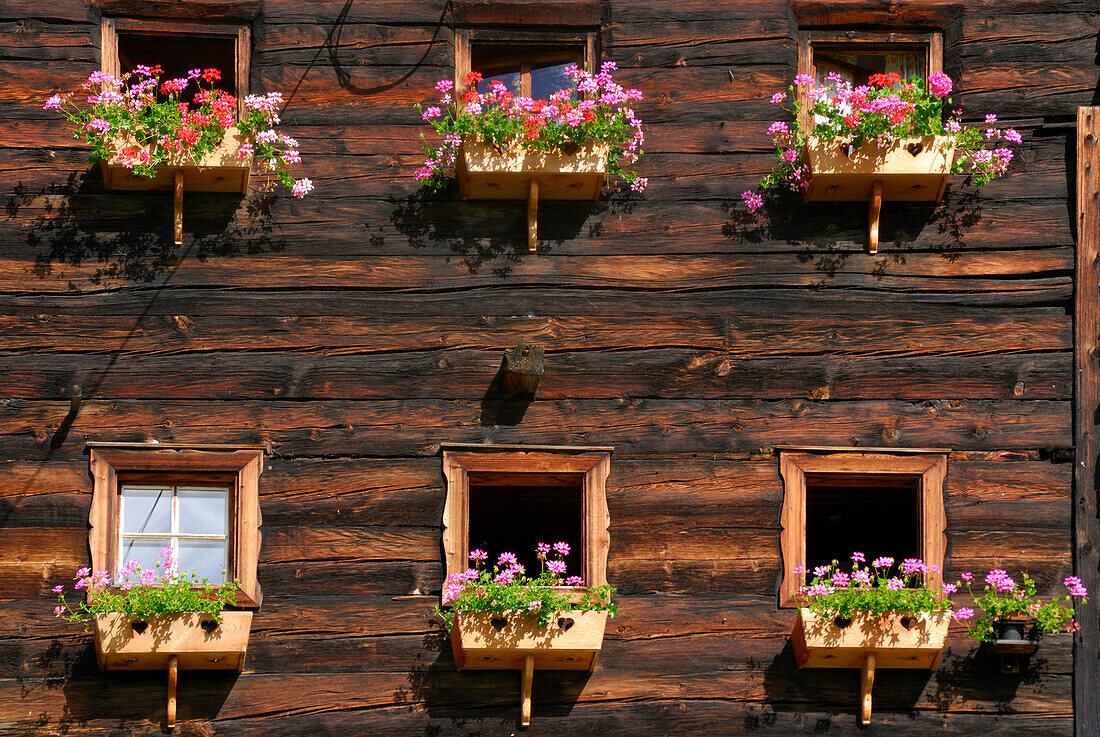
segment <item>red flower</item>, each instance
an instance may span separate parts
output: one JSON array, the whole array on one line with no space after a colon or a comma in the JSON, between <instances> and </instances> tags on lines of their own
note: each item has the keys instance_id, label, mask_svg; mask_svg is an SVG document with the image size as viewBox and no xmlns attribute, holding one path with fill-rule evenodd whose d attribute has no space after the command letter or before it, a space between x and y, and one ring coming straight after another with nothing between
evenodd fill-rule
<instances>
[{"instance_id":1,"label":"red flower","mask_svg":"<svg viewBox=\"0 0 1100 737\"><path fill-rule=\"evenodd\" d=\"M221 75L220 71L214 68L209 68L204 70L202 74L202 79L209 83L221 79Z\"/></svg>"},{"instance_id":2,"label":"red flower","mask_svg":"<svg viewBox=\"0 0 1100 737\"><path fill-rule=\"evenodd\" d=\"M861 118L860 118L859 114L850 114L844 118L844 122L845 126L850 127L856 127L859 123Z\"/></svg>"},{"instance_id":3,"label":"red flower","mask_svg":"<svg viewBox=\"0 0 1100 737\"><path fill-rule=\"evenodd\" d=\"M873 86L884 87L890 87L901 82L899 73L888 73L886 74L874 74L869 77L869 84Z\"/></svg>"},{"instance_id":4,"label":"red flower","mask_svg":"<svg viewBox=\"0 0 1100 737\"><path fill-rule=\"evenodd\" d=\"M476 90L467 90L464 95L463 100L466 104L467 103L477 100L478 94Z\"/></svg>"},{"instance_id":5,"label":"red flower","mask_svg":"<svg viewBox=\"0 0 1100 737\"><path fill-rule=\"evenodd\" d=\"M483 81L483 78L480 72L475 71L471 71L465 76L464 80L466 85L469 86L475 85Z\"/></svg>"},{"instance_id":6,"label":"red flower","mask_svg":"<svg viewBox=\"0 0 1100 737\"><path fill-rule=\"evenodd\" d=\"M157 64L150 69L150 76L158 76L164 73L161 65Z\"/></svg>"}]
</instances>

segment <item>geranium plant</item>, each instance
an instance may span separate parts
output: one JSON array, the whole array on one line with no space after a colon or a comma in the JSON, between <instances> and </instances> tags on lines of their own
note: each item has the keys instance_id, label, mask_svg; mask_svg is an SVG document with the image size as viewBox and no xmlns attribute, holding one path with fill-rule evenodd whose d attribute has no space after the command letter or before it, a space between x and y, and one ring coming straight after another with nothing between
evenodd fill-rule
<instances>
[{"instance_id":1,"label":"geranium plant","mask_svg":"<svg viewBox=\"0 0 1100 737\"><path fill-rule=\"evenodd\" d=\"M564 577L567 566L565 559L571 550L568 543L558 542L554 544L540 543L535 547L541 570L537 576L530 578L514 553L505 552L500 555L496 564L490 568L486 565L488 555L483 549L469 552L470 568L447 576L443 588L442 603L450 609L437 608L436 612L450 629L455 612L531 612L536 614L540 625L546 626L555 612L566 610L583 611L606 611L613 617L618 611L611 599L615 587L605 585L592 587L583 591L572 591L564 587L581 587L585 581L579 576Z\"/></svg>"},{"instance_id":2,"label":"geranium plant","mask_svg":"<svg viewBox=\"0 0 1100 737\"><path fill-rule=\"evenodd\" d=\"M539 151L567 150L573 146L596 142L608 144L607 170L627 182L634 191L642 191L648 182L635 171L622 168L634 164L642 154L642 123L630 105L643 99L640 90L624 88L612 80L612 74L617 68L614 62L606 61L596 76L572 64L565 70L574 82L573 87L555 92L549 101L514 95L502 82L493 79L487 92L479 93L475 86L483 80L480 72L472 71L464 79L469 89L459 98L454 95L454 83L444 78L434 86L441 96L437 105L417 106L423 118L443 140L441 145L425 144L427 159L414 177L432 189L446 186L449 171L454 165L459 147L465 138L476 136L503 151L515 147Z\"/></svg>"},{"instance_id":3,"label":"geranium plant","mask_svg":"<svg viewBox=\"0 0 1100 737\"><path fill-rule=\"evenodd\" d=\"M809 74L799 74L787 92L774 93L770 101L778 106L788 103L793 123L777 120L767 129L775 145L776 162L771 171L760 180L759 188L764 191L784 185L796 192L809 187L811 172L805 158L809 137L851 145L855 150L863 146L888 147L901 138L943 135L952 139L957 156L952 164L952 173L968 172L978 187L1006 172L1015 152L1003 142L1021 143L1021 135L1012 128L1001 130L996 127L996 114L986 115L984 125L975 127L964 126L961 119L962 109L952 109L945 120L944 112L951 104L952 79L938 71L925 79L914 77L903 81L897 73L871 75L868 85L854 86L836 73L830 73L822 86ZM742 197L751 212L755 212L763 206L763 198L757 191L743 192Z\"/></svg>"},{"instance_id":4,"label":"geranium plant","mask_svg":"<svg viewBox=\"0 0 1100 737\"><path fill-rule=\"evenodd\" d=\"M970 635L978 641L991 642L995 639L994 623L1005 619L1016 618L1033 620L1039 633L1051 633L1063 631L1076 631L1080 628L1075 619L1076 608L1087 600L1087 591L1078 577L1067 577L1063 583L1067 590L1065 596L1044 601L1036 595L1036 584L1027 573L1021 573L1019 584L1002 569L993 569L985 576L983 591L976 596L972 589L974 575L969 572L964 572L956 586L965 586L980 614L972 607L961 607L955 614L955 619L965 622Z\"/></svg>"},{"instance_id":5,"label":"geranium plant","mask_svg":"<svg viewBox=\"0 0 1100 737\"><path fill-rule=\"evenodd\" d=\"M82 568L76 572L72 593L85 598L72 608L66 599L66 586L58 585L52 589L61 604L55 607L55 615L80 624L89 630L96 615L110 613L123 613L129 616L143 618L159 615L195 612L209 615L220 623L222 610L235 599L240 586L234 581L215 586L205 579L200 580L192 573L180 572L176 555L171 547L167 547L156 557L155 567L143 568L137 560L126 561L113 582L108 572Z\"/></svg>"},{"instance_id":6,"label":"geranium plant","mask_svg":"<svg viewBox=\"0 0 1100 737\"><path fill-rule=\"evenodd\" d=\"M940 573L939 566L926 564L920 559L906 559L894 570L894 559L890 557L878 557L867 567L863 553L855 552L851 555L852 564L850 570L842 570L839 561L816 567L808 584L800 588L796 598L798 604L825 618L841 617L850 618L853 613L863 612L876 616L893 613L905 613L917 616L950 611L951 604L946 596L951 586L935 590L926 585L924 575L928 573ZM804 566L793 569L796 574L806 573Z\"/></svg>"},{"instance_id":7,"label":"geranium plant","mask_svg":"<svg viewBox=\"0 0 1100 737\"><path fill-rule=\"evenodd\" d=\"M183 154L197 162L218 148L228 130L234 127L247 141L238 148L237 158L244 163L256 155L263 169L271 173L297 197L302 198L314 188L310 179L294 180L288 167L301 161L296 140L275 131L283 98L279 92L247 96L244 101L245 115L238 120L236 96L213 87L222 75L218 69L191 69L187 77L161 81L161 66L138 65L133 73L118 77L99 71L92 73L76 92L52 95L43 109L59 110L74 127L73 135L92 146L92 161L117 161L138 176L153 177L158 169Z\"/></svg>"}]
</instances>

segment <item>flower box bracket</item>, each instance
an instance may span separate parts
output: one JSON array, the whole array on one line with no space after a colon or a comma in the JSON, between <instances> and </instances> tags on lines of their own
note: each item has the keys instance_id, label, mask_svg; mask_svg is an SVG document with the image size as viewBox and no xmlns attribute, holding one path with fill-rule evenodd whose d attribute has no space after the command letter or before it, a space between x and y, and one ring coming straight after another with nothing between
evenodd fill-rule
<instances>
[{"instance_id":1,"label":"flower box bracket","mask_svg":"<svg viewBox=\"0 0 1100 737\"><path fill-rule=\"evenodd\" d=\"M111 159L100 161L104 184L108 190L145 191L170 189L173 193L173 234L175 246L182 245L183 227L183 195L185 191L219 192L247 194L252 160L251 154L242 159L237 156L240 146L248 141L234 128L227 129L220 146L197 162L189 154L179 154L167 165L159 167L154 177L139 176L121 162L121 152L133 145L132 141L123 139L114 144Z\"/></svg>"},{"instance_id":2,"label":"flower box bracket","mask_svg":"<svg viewBox=\"0 0 1100 737\"><path fill-rule=\"evenodd\" d=\"M811 171L811 181L803 196L806 201L868 201L868 241L870 254L878 253L882 201L937 202L943 197L954 157L955 140L947 135L897 139L888 146L880 148L871 143L855 148L843 143L811 137L806 146L805 160Z\"/></svg>"},{"instance_id":3,"label":"flower box bracket","mask_svg":"<svg viewBox=\"0 0 1100 737\"><path fill-rule=\"evenodd\" d=\"M506 149L479 139L464 140L457 155L456 172L462 199L527 199L527 244L530 252L536 252L538 247L538 203L540 198L556 200L587 200L598 201L606 176L609 145L600 143L574 144L557 151L528 150L519 144Z\"/></svg>"},{"instance_id":4,"label":"flower box bracket","mask_svg":"<svg viewBox=\"0 0 1100 737\"><path fill-rule=\"evenodd\" d=\"M806 608L801 608L790 639L798 668L857 668L861 669L860 690L860 712L862 725L870 725L872 709L872 690L877 668L898 669L935 669L942 653L950 620L947 614L908 616L897 614L878 617L855 612L849 620L823 618Z\"/></svg>"},{"instance_id":5,"label":"flower box bracket","mask_svg":"<svg viewBox=\"0 0 1100 737\"><path fill-rule=\"evenodd\" d=\"M536 615L525 613L457 612L450 637L457 670L519 670L521 675L520 690L520 723L522 727L530 726L532 711L531 694L534 670L594 670L602 645L607 616L607 612L561 611L552 616L548 626L539 626Z\"/></svg>"},{"instance_id":6,"label":"flower box bracket","mask_svg":"<svg viewBox=\"0 0 1100 737\"><path fill-rule=\"evenodd\" d=\"M155 670L166 669L168 674L167 730L174 729L176 723L178 674L180 667L198 670L242 670L253 616L251 611L222 612L222 623L217 623L211 616L194 613L158 615L141 619L118 613L98 614L94 621L94 639L98 664L102 671L123 670Z\"/></svg>"},{"instance_id":7,"label":"flower box bracket","mask_svg":"<svg viewBox=\"0 0 1100 737\"><path fill-rule=\"evenodd\" d=\"M1025 615L1023 616L1009 616L993 622L994 636L992 647L993 652L999 655L1001 660L1001 672L1005 674L1019 674L1025 661L1037 652L1039 644L1035 629L1036 621Z\"/></svg>"}]
</instances>

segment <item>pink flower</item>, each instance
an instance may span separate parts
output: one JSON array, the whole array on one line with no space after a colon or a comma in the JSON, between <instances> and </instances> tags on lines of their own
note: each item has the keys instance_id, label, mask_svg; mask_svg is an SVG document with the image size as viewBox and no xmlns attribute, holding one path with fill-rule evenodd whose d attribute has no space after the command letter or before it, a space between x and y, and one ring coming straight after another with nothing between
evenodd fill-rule
<instances>
[{"instance_id":1,"label":"pink flower","mask_svg":"<svg viewBox=\"0 0 1100 737\"><path fill-rule=\"evenodd\" d=\"M762 196L750 190L748 190L743 192L741 196L747 207L750 212L755 213L759 211L764 205L764 201Z\"/></svg>"},{"instance_id":2,"label":"pink flower","mask_svg":"<svg viewBox=\"0 0 1100 737\"><path fill-rule=\"evenodd\" d=\"M894 561L893 557L883 556L874 560L872 564L874 568L887 568L893 565Z\"/></svg>"},{"instance_id":3,"label":"pink flower","mask_svg":"<svg viewBox=\"0 0 1100 737\"><path fill-rule=\"evenodd\" d=\"M301 162L301 158L299 152L296 150L288 150L284 152L282 157L284 162L288 164L295 164Z\"/></svg>"},{"instance_id":4,"label":"pink flower","mask_svg":"<svg viewBox=\"0 0 1100 737\"><path fill-rule=\"evenodd\" d=\"M313 190L314 186L311 180L307 178L296 180L291 190L294 196L300 199Z\"/></svg>"},{"instance_id":5,"label":"pink flower","mask_svg":"<svg viewBox=\"0 0 1100 737\"><path fill-rule=\"evenodd\" d=\"M828 587L823 584L814 584L807 589L807 595L811 597L827 595L829 591Z\"/></svg>"},{"instance_id":6,"label":"pink flower","mask_svg":"<svg viewBox=\"0 0 1100 737\"><path fill-rule=\"evenodd\" d=\"M423 120L429 120L437 118L441 116L442 112L440 108L436 106L432 106L425 109L422 115Z\"/></svg>"},{"instance_id":7,"label":"pink flower","mask_svg":"<svg viewBox=\"0 0 1100 737\"><path fill-rule=\"evenodd\" d=\"M774 136L784 136L788 135L790 131L787 123L783 121L774 121L769 127L767 131L768 134Z\"/></svg>"},{"instance_id":8,"label":"pink flower","mask_svg":"<svg viewBox=\"0 0 1100 737\"><path fill-rule=\"evenodd\" d=\"M957 592L957 585L952 583L946 583L942 584L942 594L948 595L953 594Z\"/></svg>"},{"instance_id":9,"label":"pink flower","mask_svg":"<svg viewBox=\"0 0 1100 737\"><path fill-rule=\"evenodd\" d=\"M83 589L88 587L90 579L86 578L83 578L76 581L74 588L78 590Z\"/></svg>"},{"instance_id":10,"label":"pink flower","mask_svg":"<svg viewBox=\"0 0 1100 737\"><path fill-rule=\"evenodd\" d=\"M989 572L985 578L985 583L991 586L995 586L997 582L1007 577L1007 572L1002 569L994 569Z\"/></svg>"},{"instance_id":11,"label":"pink flower","mask_svg":"<svg viewBox=\"0 0 1100 737\"><path fill-rule=\"evenodd\" d=\"M899 578L895 577L889 579L887 583L887 589L893 591L900 590L904 588L904 582Z\"/></svg>"},{"instance_id":12,"label":"pink flower","mask_svg":"<svg viewBox=\"0 0 1100 737\"><path fill-rule=\"evenodd\" d=\"M778 104L782 102L786 99L786 93L778 92L771 97L770 102L773 104Z\"/></svg>"},{"instance_id":13,"label":"pink flower","mask_svg":"<svg viewBox=\"0 0 1100 737\"><path fill-rule=\"evenodd\" d=\"M280 141L280 136L272 129L267 129L257 134L256 139L258 142L263 143L273 144Z\"/></svg>"},{"instance_id":14,"label":"pink flower","mask_svg":"<svg viewBox=\"0 0 1100 737\"><path fill-rule=\"evenodd\" d=\"M825 565L821 565L813 568L813 575L816 577L821 577L827 575L829 571L829 566Z\"/></svg>"},{"instance_id":15,"label":"pink flower","mask_svg":"<svg viewBox=\"0 0 1100 737\"><path fill-rule=\"evenodd\" d=\"M156 571L153 569L146 569L141 571L138 584L144 586L154 585L156 579Z\"/></svg>"},{"instance_id":16,"label":"pink flower","mask_svg":"<svg viewBox=\"0 0 1100 737\"><path fill-rule=\"evenodd\" d=\"M507 584L512 583L514 575L509 568L498 573L494 579L495 582L501 584Z\"/></svg>"},{"instance_id":17,"label":"pink flower","mask_svg":"<svg viewBox=\"0 0 1100 737\"><path fill-rule=\"evenodd\" d=\"M64 615L67 609L63 606L57 606L54 610L56 617L60 617Z\"/></svg>"},{"instance_id":18,"label":"pink flower","mask_svg":"<svg viewBox=\"0 0 1100 737\"><path fill-rule=\"evenodd\" d=\"M99 118L94 118L88 123L87 128L91 130L94 130L105 133L111 128L111 124L106 120Z\"/></svg>"},{"instance_id":19,"label":"pink flower","mask_svg":"<svg viewBox=\"0 0 1100 737\"><path fill-rule=\"evenodd\" d=\"M960 621L966 621L972 619L975 613L973 609L964 607L957 610L952 615L953 619Z\"/></svg>"},{"instance_id":20,"label":"pink flower","mask_svg":"<svg viewBox=\"0 0 1100 737\"><path fill-rule=\"evenodd\" d=\"M551 548L550 544L539 542L536 546L537 557L541 560L545 560L546 556L550 553Z\"/></svg>"},{"instance_id":21,"label":"pink flower","mask_svg":"<svg viewBox=\"0 0 1100 737\"><path fill-rule=\"evenodd\" d=\"M534 611L542 606L541 600L535 600L531 601L528 605L528 611Z\"/></svg>"},{"instance_id":22,"label":"pink flower","mask_svg":"<svg viewBox=\"0 0 1100 737\"><path fill-rule=\"evenodd\" d=\"M252 144L245 143L240 146L236 155L237 161L245 161L254 155L254 148Z\"/></svg>"},{"instance_id":23,"label":"pink flower","mask_svg":"<svg viewBox=\"0 0 1100 737\"><path fill-rule=\"evenodd\" d=\"M961 579L967 582L973 581L973 574L970 572L965 572L960 575Z\"/></svg>"},{"instance_id":24,"label":"pink flower","mask_svg":"<svg viewBox=\"0 0 1100 737\"><path fill-rule=\"evenodd\" d=\"M869 585L871 581L871 577L870 572L864 569L861 569L854 572L851 577L852 584L863 585Z\"/></svg>"},{"instance_id":25,"label":"pink flower","mask_svg":"<svg viewBox=\"0 0 1100 737\"><path fill-rule=\"evenodd\" d=\"M558 560L552 560L547 562L546 566L549 571L555 574L561 575L561 574L565 573L567 565L564 561Z\"/></svg>"},{"instance_id":26,"label":"pink flower","mask_svg":"<svg viewBox=\"0 0 1100 737\"><path fill-rule=\"evenodd\" d=\"M937 72L928 76L927 83L927 88L930 93L937 97L944 97L951 93L953 86L951 78L947 75L941 72Z\"/></svg>"},{"instance_id":27,"label":"pink flower","mask_svg":"<svg viewBox=\"0 0 1100 737\"><path fill-rule=\"evenodd\" d=\"M798 74L794 80L794 84L801 87L814 85L815 81L814 76L807 74Z\"/></svg>"},{"instance_id":28,"label":"pink flower","mask_svg":"<svg viewBox=\"0 0 1100 737\"><path fill-rule=\"evenodd\" d=\"M805 566L799 565L794 568L792 572L797 575L803 574L807 570Z\"/></svg>"},{"instance_id":29,"label":"pink flower","mask_svg":"<svg viewBox=\"0 0 1100 737\"><path fill-rule=\"evenodd\" d=\"M956 120L948 120L944 126L945 130L952 133L956 133L961 131L962 127L960 122Z\"/></svg>"},{"instance_id":30,"label":"pink flower","mask_svg":"<svg viewBox=\"0 0 1100 737\"><path fill-rule=\"evenodd\" d=\"M989 124L995 123L997 120L997 115L992 113L986 115L985 120L986 123Z\"/></svg>"},{"instance_id":31,"label":"pink flower","mask_svg":"<svg viewBox=\"0 0 1100 737\"><path fill-rule=\"evenodd\" d=\"M1067 578L1064 580L1064 584L1069 590L1069 595L1075 597L1083 597L1087 595L1087 588L1082 585L1079 577L1072 576Z\"/></svg>"},{"instance_id":32,"label":"pink flower","mask_svg":"<svg viewBox=\"0 0 1100 737\"><path fill-rule=\"evenodd\" d=\"M436 82L435 88L439 93L444 94L450 91L454 88L454 83L450 80L444 79Z\"/></svg>"},{"instance_id":33,"label":"pink flower","mask_svg":"<svg viewBox=\"0 0 1100 737\"><path fill-rule=\"evenodd\" d=\"M509 552L505 552L500 554L497 564L498 566L502 566L510 564L513 564L517 562L517 556L513 553Z\"/></svg>"},{"instance_id":34,"label":"pink flower","mask_svg":"<svg viewBox=\"0 0 1100 737\"><path fill-rule=\"evenodd\" d=\"M565 556L569 555L571 549L569 543L563 542L556 542L553 546L554 551L560 555Z\"/></svg>"},{"instance_id":35,"label":"pink flower","mask_svg":"<svg viewBox=\"0 0 1100 737\"><path fill-rule=\"evenodd\" d=\"M862 552L854 552L851 556L851 561L858 563L865 563L865 557Z\"/></svg>"},{"instance_id":36,"label":"pink flower","mask_svg":"<svg viewBox=\"0 0 1100 737\"><path fill-rule=\"evenodd\" d=\"M62 593L64 589L64 585L58 585L52 588L53 593L58 594Z\"/></svg>"},{"instance_id":37,"label":"pink flower","mask_svg":"<svg viewBox=\"0 0 1100 737\"><path fill-rule=\"evenodd\" d=\"M469 553L468 558L473 561L479 561L479 562L487 560L488 555L486 551L479 549L475 549Z\"/></svg>"},{"instance_id":38,"label":"pink flower","mask_svg":"<svg viewBox=\"0 0 1100 737\"><path fill-rule=\"evenodd\" d=\"M87 577L92 573L90 568L85 567L78 569L74 577L74 580L78 580Z\"/></svg>"},{"instance_id":39,"label":"pink flower","mask_svg":"<svg viewBox=\"0 0 1100 737\"><path fill-rule=\"evenodd\" d=\"M922 560L918 559L904 559L900 567L903 574L922 573L926 571L926 567Z\"/></svg>"},{"instance_id":40,"label":"pink flower","mask_svg":"<svg viewBox=\"0 0 1100 737\"><path fill-rule=\"evenodd\" d=\"M636 192L640 192L644 191L648 184L648 178L639 177L635 181L631 182L630 186L631 190Z\"/></svg>"},{"instance_id":41,"label":"pink flower","mask_svg":"<svg viewBox=\"0 0 1100 737\"><path fill-rule=\"evenodd\" d=\"M799 152L795 149L784 149L781 155L780 159L785 162L792 163L798 160L799 156Z\"/></svg>"},{"instance_id":42,"label":"pink flower","mask_svg":"<svg viewBox=\"0 0 1100 737\"><path fill-rule=\"evenodd\" d=\"M833 585L843 588L848 586L851 579L849 575L843 572L837 571L832 576L830 580Z\"/></svg>"},{"instance_id":43,"label":"pink flower","mask_svg":"<svg viewBox=\"0 0 1100 737\"><path fill-rule=\"evenodd\" d=\"M444 583L442 595L442 603L445 605L450 604L459 598L464 588L464 584L458 582Z\"/></svg>"},{"instance_id":44,"label":"pink flower","mask_svg":"<svg viewBox=\"0 0 1100 737\"><path fill-rule=\"evenodd\" d=\"M565 580L565 585L570 586L584 586L584 579L579 576L571 576Z\"/></svg>"},{"instance_id":45,"label":"pink flower","mask_svg":"<svg viewBox=\"0 0 1100 737\"><path fill-rule=\"evenodd\" d=\"M93 84L97 84L108 81L111 77L107 73L100 71L96 71L91 74L88 78L88 83Z\"/></svg>"},{"instance_id":46,"label":"pink flower","mask_svg":"<svg viewBox=\"0 0 1100 737\"><path fill-rule=\"evenodd\" d=\"M61 95L53 95L48 99L42 109L48 110L60 108L62 101Z\"/></svg>"},{"instance_id":47,"label":"pink flower","mask_svg":"<svg viewBox=\"0 0 1100 737\"><path fill-rule=\"evenodd\" d=\"M1022 136L1015 128L1010 128L1005 130L1003 135L1005 139L1010 142L1018 144L1022 142Z\"/></svg>"}]
</instances>

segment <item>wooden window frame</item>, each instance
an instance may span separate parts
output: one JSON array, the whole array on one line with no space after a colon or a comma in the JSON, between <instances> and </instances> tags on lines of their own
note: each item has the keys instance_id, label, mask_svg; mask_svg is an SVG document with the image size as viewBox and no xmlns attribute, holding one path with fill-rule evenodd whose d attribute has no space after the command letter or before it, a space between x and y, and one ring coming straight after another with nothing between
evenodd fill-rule
<instances>
[{"instance_id":1,"label":"wooden window frame","mask_svg":"<svg viewBox=\"0 0 1100 737\"><path fill-rule=\"evenodd\" d=\"M184 21L147 20L120 17L103 17L101 21L101 71L118 77L121 72L118 51L118 32L139 32L151 35L192 35L232 37L235 41L235 75L237 84L238 116L245 117L244 99L249 93L250 58L251 46L251 32L248 26L241 24L211 23L200 23Z\"/></svg>"},{"instance_id":2,"label":"wooden window frame","mask_svg":"<svg viewBox=\"0 0 1100 737\"><path fill-rule=\"evenodd\" d=\"M471 70L473 44L520 45L528 44L537 45L578 45L582 47L583 68L590 72L595 73L598 56L598 32L594 31L509 29L505 30L478 28L455 29L454 55L455 59L455 84L457 95L461 95L466 89L464 78ZM530 78L528 73L526 87L528 94L530 90Z\"/></svg>"},{"instance_id":3,"label":"wooden window frame","mask_svg":"<svg viewBox=\"0 0 1100 737\"><path fill-rule=\"evenodd\" d=\"M610 541L609 531L610 519L606 498L606 481L610 471L610 459L613 449L606 447L506 446L474 446L459 444L443 444L443 469L446 482L446 498L443 515L443 542L447 576L468 568L470 473L567 475L577 477L582 487L582 567L587 588L607 584L606 568Z\"/></svg>"},{"instance_id":4,"label":"wooden window frame","mask_svg":"<svg viewBox=\"0 0 1100 737\"><path fill-rule=\"evenodd\" d=\"M106 570L113 576L117 572L119 562L120 494L122 483L178 483L184 479L188 483L210 482L228 484L230 488L229 566L226 578L238 581L241 588L235 605L243 607L258 607L262 599L257 572L261 536L259 529L262 522L259 505L258 482L263 470L263 448L217 445L123 444L89 443L90 470L93 478L92 501L89 516L89 545L93 570Z\"/></svg>"},{"instance_id":5,"label":"wooden window frame","mask_svg":"<svg viewBox=\"0 0 1100 737\"><path fill-rule=\"evenodd\" d=\"M896 475L919 477L919 501L922 560L943 568L946 551L946 516L944 502L944 486L950 449L912 449L811 448L779 447L779 469L784 485L784 494L781 515L780 549L783 575L779 591L779 607L795 607L798 589L805 584L805 574L793 574L794 567L806 565L806 474L839 474ZM936 591L942 583L942 574L928 573L926 583Z\"/></svg>"},{"instance_id":6,"label":"wooden window frame","mask_svg":"<svg viewBox=\"0 0 1100 737\"><path fill-rule=\"evenodd\" d=\"M860 52L877 52L885 49L902 47L912 49L924 48L926 52L926 76L943 70L943 59L944 35L942 31L841 30L835 29L803 29L797 32L798 50L797 74L806 74L816 78L816 66L814 62L814 47L828 47L832 50L844 50ZM803 129L809 129L808 111L804 110L799 122ZM797 88L796 94L803 95L802 88Z\"/></svg>"}]
</instances>

